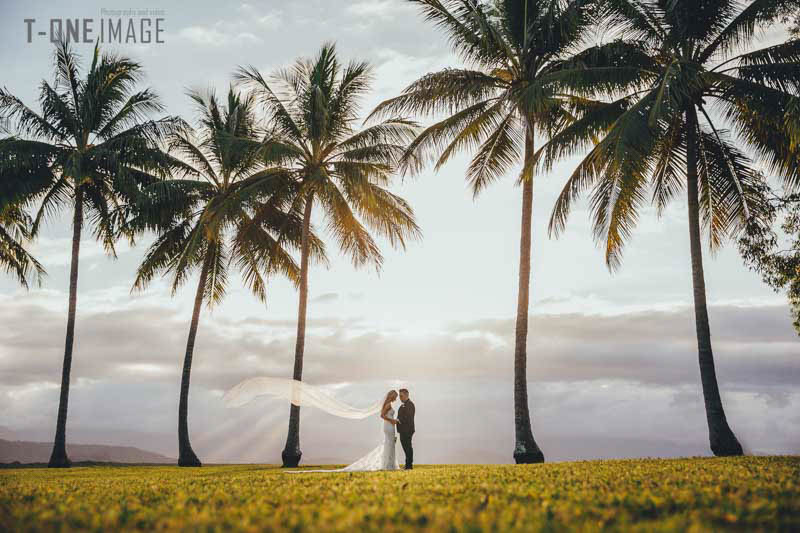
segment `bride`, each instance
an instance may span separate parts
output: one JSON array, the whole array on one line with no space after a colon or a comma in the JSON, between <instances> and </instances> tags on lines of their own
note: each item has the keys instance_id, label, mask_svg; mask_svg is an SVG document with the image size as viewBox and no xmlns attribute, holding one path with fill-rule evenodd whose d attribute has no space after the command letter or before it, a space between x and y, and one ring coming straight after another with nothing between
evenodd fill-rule
<instances>
[{"instance_id":1,"label":"bride","mask_svg":"<svg viewBox=\"0 0 800 533\"><path fill-rule=\"evenodd\" d=\"M383 425L383 442L369 453L351 464L341 469L333 471L342 471L346 472L359 471L394 470L398 470L399 466L396 457L396 426L399 421L395 418L395 410L392 405L398 399L398 393L394 390L390 390L385 397L380 413L380 417L384 420Z\"/></svg>"},{"instance_id":2,"label":"bride","mask_svg":"<svg viewBox=\"0 0 800 533\"><path fill-rule=\"evenodd\" d=\"M363 408L357 408L347 405L331 395L325 389L296 380L268 377L257 377L243 381L227 392L223 398L227 407L240 407L261 396L269 396L288 399L293 405L315 407L335 416L353 419L362 419L379 413L382 422L382 441L378 446L364 456L344 468L333 470L304 470L296 472L348 472L390 470L398 470L399 466L396 457L396 426L399 422L395 417L395 410L392 404L398 399L397 390L390 390L379 403Z\"/></svg>"}]
</instances>

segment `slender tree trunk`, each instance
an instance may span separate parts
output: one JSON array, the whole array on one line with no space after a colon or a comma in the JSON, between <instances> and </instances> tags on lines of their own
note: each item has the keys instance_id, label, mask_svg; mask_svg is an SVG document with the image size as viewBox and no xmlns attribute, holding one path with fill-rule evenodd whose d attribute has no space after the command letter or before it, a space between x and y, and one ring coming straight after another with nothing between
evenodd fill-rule
<instances>
[{"instance_id":1,"label":"slender tree trunk","mask_svg":"<svg viewBox=\"0 0 800 533\"><path fill-rule=\"evenodd\" d=\"M66 452L66 427L73 347L77 300L77 289L80 243L83 219L82 191L76 187L73 223L73 231L71 257L68 314L62 375L56 431L54 441L54 445L48 467L69 467L71 463Z\"/></svg>"},{"instance_id":2,"label":"slender tree trunk","mask_svg":"<svg viewBox=\"0 0 800 533\"><path fill-rule=\"evenodd\" d=\"M517 464L544 463L544 457L533 437L529 413L526 370L527 362L527 344L531 259L533 185L533 179L531 175L522 183L522 211L520 249L519 284L515 338L514 367L514 395L515 433L516 441L513 456ZM530 166L534 151L534 139L529 125L526 135L525 156L525 165Z\"/></svg>"},{"instance_id":3,"label":"slender tree trunk","mask_svg":"<svg viewBox=\"0 0 800 533\"><path fill-rule=\"evenodd\" d=\"M181 380L178 421L179 458L178 462L179 466L190 467L200 467L201 463L191 446L189 437L188 424L188 400L190 384L190 377L195 341L204 294L204 290L209 268L205 261L201 272L195 298L193 311L186 349Z\"/></svg>"},{"instance_id":4,"label":"slender tree trunk","mask_svg":"<svg viewBox=\"0 0 800 533\"><path fill-rule=\"evenodd\" d=\"M697 119L695 110L692 106L686 111L687 133L687 179L689 226L695 318L700 373L709 433L710 446L714 455L721 456L742 455L743 449L727 423L716 378L706 300L699 215L698 186Z\"/></svg>"},{"instance_id":5,"label":"slender tree trunk","mask_svg":"<svg viewBox=\"0 0 800 533\"><path fill-rule=\"evenodd\" d=\"M304 212L301 245L301 262L298 318L295 357L293 375L293 380L302 381L302 375L307 306L308 290L308 273L310 244L310 224L313 202L313 195L310 195L306 203ZM286 443L282 455L283 467L298 467L302 454L300 449L299 428L299 418L300 410L299 406L292 405L290 409L289 424Z\"/></svg>"}]
</instances>

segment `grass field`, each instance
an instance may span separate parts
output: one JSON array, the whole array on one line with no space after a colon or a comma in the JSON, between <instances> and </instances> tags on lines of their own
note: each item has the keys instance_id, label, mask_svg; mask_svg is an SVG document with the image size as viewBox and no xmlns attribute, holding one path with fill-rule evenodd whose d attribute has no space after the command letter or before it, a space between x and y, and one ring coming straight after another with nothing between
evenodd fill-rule
<instances>
[{"instance_id":1,"label":"grass field","mask_svg":"<svg viewBox=\"0 0 800 533\"><path fill-rule=\"evenodd\" d=\"M636 529L641 530L697 530L727 528L745 530L800 530L800 457L749 457L724 459L637 460L558 463L517 467L509 465L423 466L413 471L290 475L272 466L214 466L191 470L174 467L91 467L66 470L14 469L0 471L0 530L144 529L327 530L353 531L368 530L397 531L410 528L463 531Z\"/></svg>"}]
</instances>

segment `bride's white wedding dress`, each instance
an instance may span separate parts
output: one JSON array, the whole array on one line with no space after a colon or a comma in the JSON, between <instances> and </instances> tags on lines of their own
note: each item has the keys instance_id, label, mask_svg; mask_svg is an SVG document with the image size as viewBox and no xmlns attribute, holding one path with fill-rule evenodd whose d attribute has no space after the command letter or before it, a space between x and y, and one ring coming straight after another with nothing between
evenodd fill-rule
<instances>
[{"instance_id":1,"label":"bride's white wedding dress","mask_svg":"<svg viewBox=\"0 0 800 533\"><path fill-rule=\"evenodd\" d=\"M351 464L341 469L331 471L353 472L359 471L398 470L399 466L396 457L396 430L395 425L387 421L383 420L383 442L369 453ZM394 408L390 408L387 414L387 418L394 418L395 414Z\"/></svg>"},{"instance_id":2,"label":"bride's white wedding dress","mask_svg":"<svg viewBox=\"0 0 800 533\"><path fill-rule=\"evenodd\" d=\"M257 397L265 395L289 400L293 405L315 407L335 416L353 419L362 419L372 415L379 415L383 405L382 401L365 408L354 408L333 397L327 390L295 380L270 377L258 377L245 380L227 392L224 396L225 406L232 407L243 406ZM306 472L350 472L392 470L398 470L399 466L396 457L396 425L382 419L382 442L370 452L344 468L333 470L302 470L289 473ZM395 418L395 411L392 406L387 413L388 418Z\"/></svg>"}]
</instances>

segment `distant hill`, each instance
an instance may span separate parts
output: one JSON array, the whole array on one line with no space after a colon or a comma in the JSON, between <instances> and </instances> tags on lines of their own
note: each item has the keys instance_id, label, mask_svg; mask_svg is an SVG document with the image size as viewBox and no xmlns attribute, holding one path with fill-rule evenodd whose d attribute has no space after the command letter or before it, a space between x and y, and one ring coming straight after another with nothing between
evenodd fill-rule
<instances>
[{"instance_id":1,"label":"distant hill","mask_svg":"<svg viewBox=\"0 0 800 533\"><path fill-rule=\"evenodd\" d=\"M102 462L125 463L174 463L176 460L157 453L146 451L135 447L85 444L67 444L68 455L73 462ZM46 463L49 459L53 443L17 441L13 441L0 439L0 463L10 463L17 462L25 464L32 463Z\"/></svg>"}]
</instances>

